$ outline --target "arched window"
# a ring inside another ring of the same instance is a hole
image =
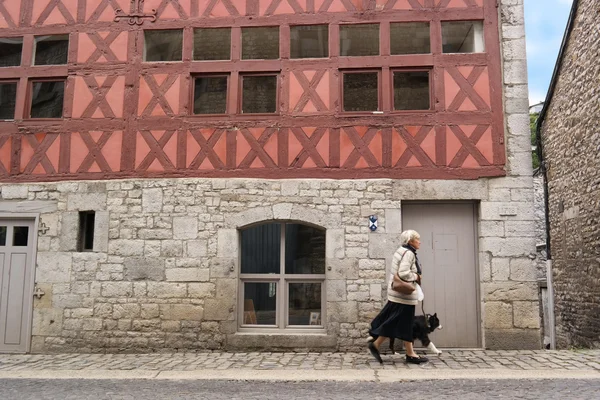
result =
[[[241,230],[241,268],[240,277],[241,283],[240,328],[257,328],[273,330],[308,329],[322,328],[325,303],[325,230],[307,225],[289,222],[270,222]]]

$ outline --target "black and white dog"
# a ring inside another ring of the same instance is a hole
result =
[[[441,329],[443,328],[437,315],[437,313],[430,315],[430,314],[415,316],[413,324],[413,340],[419,340],[423,346],[427,347],[428,351],[438,355],[442,354],[442,351],[438,350],[429,338],[429,334],[433,332],[437,329]],[[394,348],[395,339],[390,337],[389,346],[392,354],[397,354]],[[375,339],[371,338],[368,340],[371,341]]]

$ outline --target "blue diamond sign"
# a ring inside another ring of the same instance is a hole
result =
[[[369,228],[371,231],[375,231],[377,228],[378,223],[377,222],[377,216],[373,215],[369,216]]]

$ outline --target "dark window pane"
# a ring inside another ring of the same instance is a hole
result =
[[[68,58],[68,53],[69,39],[68,35],[55,35],[53,36],[43,36],[35,38],[35,58],[34,65],[50,65],[67,64]]]
[[[357,25],[340,25],[340,56],[372,56],[379,55],[379,24],[361,24]]]
[[[11,83],[0,83],[0,120],[5,120],[14,119],[16,98],[17,86],[17,82]]]
[[[194,29],[194,60],[229,60],[231,56],[231,28],[209,28],[205,29]]]
[[[241,266],[241,273],[246,274],[280,274],[280,259],[281,251],[280,247],[281,239],[281,224],[277,223],[269,223],[245,229],[241,232],[242,249]]]
[[[430,53],[430,30],[429,23],[425,22],[413,22],[409,23],[391,23],[391,54],[395,55],[410,54],[419,54]]]
[[[394,72],[394,110],[426,110],[430,108],[429,72],[421,71],[419,72]]]
[[[182,46],[183,34],[182,30],[150,30],[145,32],[145,61],[182,61]]]
[[[33,82],[33,87],[31,113],[31,118],[61,118],[63,114],[64,81],[53,81],[49,82]]]
[[[78,251],[89,251],[93,250],[94,229],[95,225],[95,211],[85,211],[79,213],[79,238]]]
[[[0,38],[0,67],[19,66],[21,63],[22,48],[23,38]]]
[[[325,231],[309,226],[297,224],[286,224],[285,245],[286,256],[285,265],[285,270],[287,274],[325,274]]]
[[[204,77],[199,77],[195,78],[194,95],[194,114],[226,114],[227,87],[227,77],[221,76],[217,76],[211,77],[208,76]]]
[[[243,324],[264,325],[276,325],[277,283],[262,283],[246,282],[244,285],[244,309]]]
[[[343,111],[377,111],[379,106],[378,100],[379,96],[378,89],[378,73],[373,72],[367,73],[347,73],[343,75],[344,84],[343,91]]]
[[[0,246],[4,246],[6,245],[7,227],[5,226],[0,226]]]
[[[251,28],[242,28],[242,59],[279,59],[279,27],[253,27]]]
[[[14,227],[13,236],[13,246],[26,246],[28,245],[28,241],[29,227],[25,226],[16,226]]]
[[[321,325],[321,283],[289,283],[289,325]]]
[[[291,26],[291,40],[290,44],[291,48],[291,58],[325,58],[329,56],[328,47],[328,25],[311,25],[307,26]]]
[[[442,33],[443,53],[465,53],[484,52],[485,50],[483,32],[483,25],[482,21],[457,21],[453,22],[442,22]]]
[[[242,108],[242,113],[275,113],[277,110],[277,76],[244,76],[243,81]]]

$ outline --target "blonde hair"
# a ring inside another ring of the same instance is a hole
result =
[[[401,243],[401,245],[406,245],[411,241],[415,239],[420,239],[420,237],[419,233],[413,230],[407,230],[403,232],[402,232],[400,237]]]

